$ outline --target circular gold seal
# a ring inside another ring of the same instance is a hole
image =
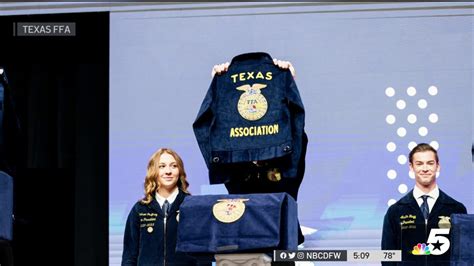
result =
[[[242,94],[238,102],[238,110],[240,115],[244,118],[248,120],[253,121],[257,120],[261,118],[266,114],[268,107],[267,101],[263,95],[259,94],[254,94],[252,95]]]
[[[147,232],[150,233],[154,232],[153,231],[153,226],[152,228],[151,226],[147,228]]]
[[[237,108],[239,113],[243,118],[247,120],[254,121],[259,119],[263,117],[266,113],[268,109],[268,104],[266,99],[261,93],[261,89],[265,88],[268,85],[262,84],[258,84],[258,83],[251,86],[247,84],[247,85],[238,86],[237,90],[246,91],[240,97],[237,104]]]
[[[245,211],[245,205],[242,199],[221,199],[218,203],[214,204],[213,209],[213,214],[215,218],[221,222],[226,223],[231,223],[236,221],[242,217]]]

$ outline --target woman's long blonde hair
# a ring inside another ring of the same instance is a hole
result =
[[[153,199],[154,194],[158,191],[159,187],[159,183],[157,182],[159,174],[159,170],[158,166],[161,155],[165,153],[169,154],[175,158],[178,167],[179,175],[177,185],[179,189],[186,193],[189,193],[187,189],[188,189],[189,185],[184,167],[184,164],[181,158],[176,152],[171,149],[167,148],[161,148],[154,153],[151,157],[148,164],[147,171],[144,184],[144,191],[145,197],[140,201],[144,204],[149,204]]]

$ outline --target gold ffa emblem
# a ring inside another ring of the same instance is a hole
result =
[[[249,200],[247,199],[220,199],[213,207],[213,214],[215,218],[221,222],[226,223],[231,223],[236,221],[242,217],[245,211],[245,206],[244,202]]]
[[[264,84],[255,83],[251,86],[247,84],[240,86],[235,89],[245,91],[240,97],[238,102],[237,107],[239,113],[243,118],[247,120],[254,121],[259,119],[263,117],[267,112],[268,106],[266,98],[262,95],[260,90],[268,86]]]
[[[451,228],[450,217],[448,216],[439,216],[440,219],[438,223],[438,227],[441,228]]]
[[[148,234],[149,233],[152,233],[153,231],[153,227],[149,226],[147,229]]]

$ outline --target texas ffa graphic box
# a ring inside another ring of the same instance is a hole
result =
[[[243,194],[221,195],[190,196],[186,197],[180,208],[180,219],[178,228],[177,251],[192,253],[237,253],[243,251],[249,252],[256,250],[261,251],[278,249],[285,250],[297,250],[297,205],[294,199],[286,193],[269,193],[267,194]]]

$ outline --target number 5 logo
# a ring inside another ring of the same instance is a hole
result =
[[[430,245],[430,251],[431,255],[441,255],[448,251],[450,247],[450,242],[448,238],[441,235],[448,235],[450,229],[448,228],[435,228],[431,230],[427,241]]]

